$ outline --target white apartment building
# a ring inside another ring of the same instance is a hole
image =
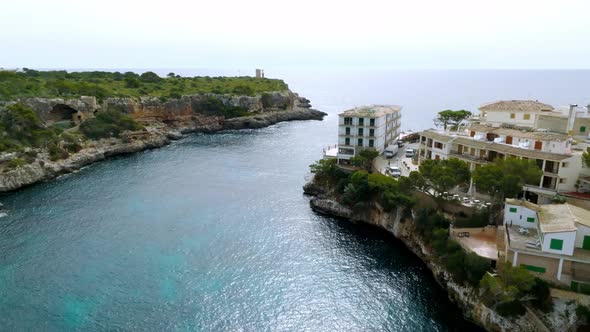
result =
[[[363,149],[372,148],[382,153],[388,145],[396,143],[400,133],[401,117],[401,107],[393,105],[370,105],[351,109],[339,114],[338,125],[338,149],[337,156],[339,164],[345,165],[349,164],[349,160]]]
[[[576,291],[581,284],[588,284],[584,287],[590,287],[590,211],[570,204],[536,205],[526,201],[507,199],[505,203],[504,219],[505,239],[505,260],[511,262],[513,266],[521,265],[543,278],[568,285]]]
[[[509,100],[505,101],[496,101],[482,105],[479,109],[480,115],[473,118],[482,124],[495,127],[499,127],[504,124],[509,124],[517,126],[530,127],[534,127],[537,115],[542,114],[552,113],[554,110],[553,106],[536,101],[528,100]]]

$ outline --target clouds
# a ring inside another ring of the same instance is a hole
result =
[[[341,1],[301,0],[296,2],[274,0],[228,1],[184,1],[180,0],[152,1],[95,0],[77,1],[62,0],[48,1],[21,0],[4,4],[0,17],[0,41],[10,52],[0,52],[0,66],[73,67],[168,67],[280,65],[371,65],[401,68],[469,68],[589,67],[590,51],[590,4],[580,1],[519,0],[473,1],[459,0],[437,1]]]

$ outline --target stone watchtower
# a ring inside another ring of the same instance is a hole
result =
[[[256,69],[256,78],[264,78],[264,70],[262,69]]]

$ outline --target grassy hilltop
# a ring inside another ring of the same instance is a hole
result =
[[[164,78],[150,71],[140,74],[129,72],[124,73],[96,71],[86,72],[46,71],[39,71],[25,68],[21,71],[0,71],[0,100],[8,101],[23,97],[58,97],[65,98],[78,97],[83,95],[94,96],[99,100],[108,97],[129,97],[150,96],[159,97],[163,99],[174,98],[179,98],[183,95],[205,93],[250,95],[251,96],[272,91],[282,91],[288,89],[288,85],[281,80],[275,79],[244,77],[182,77],[171,72]]]

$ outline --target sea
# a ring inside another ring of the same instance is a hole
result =
[[[308,166],[322,157],[322,148],[337,142],[337,114],[352,107],[368,104],[394,104],[403,106],[402,129],[415,131],[432,127],[436,112],[446,109],[466,109],[475,113],[480,104],[501,99],[534,99],[554,105],[587,104],[590,100],[590,70],[398,70],[347,68],[265,68],[267,77],[284,79],[292,90],[311,100],[313,107],[329,114],[323,121],[299,121],[280,123],[267,128],[191,135],[162,148],[107,160],[54,180],[0,196],[6,215],[0,218],[0,331],[479,331],[477,327],[465,319],[423,263],[398,240],[378,229],[323,216],[309,210],[309,198],[303,195],[302,186],[310,177]],[[162,76],[171,71],[181,75],[253,75],[254,70],[202,69],[156,69]]]

